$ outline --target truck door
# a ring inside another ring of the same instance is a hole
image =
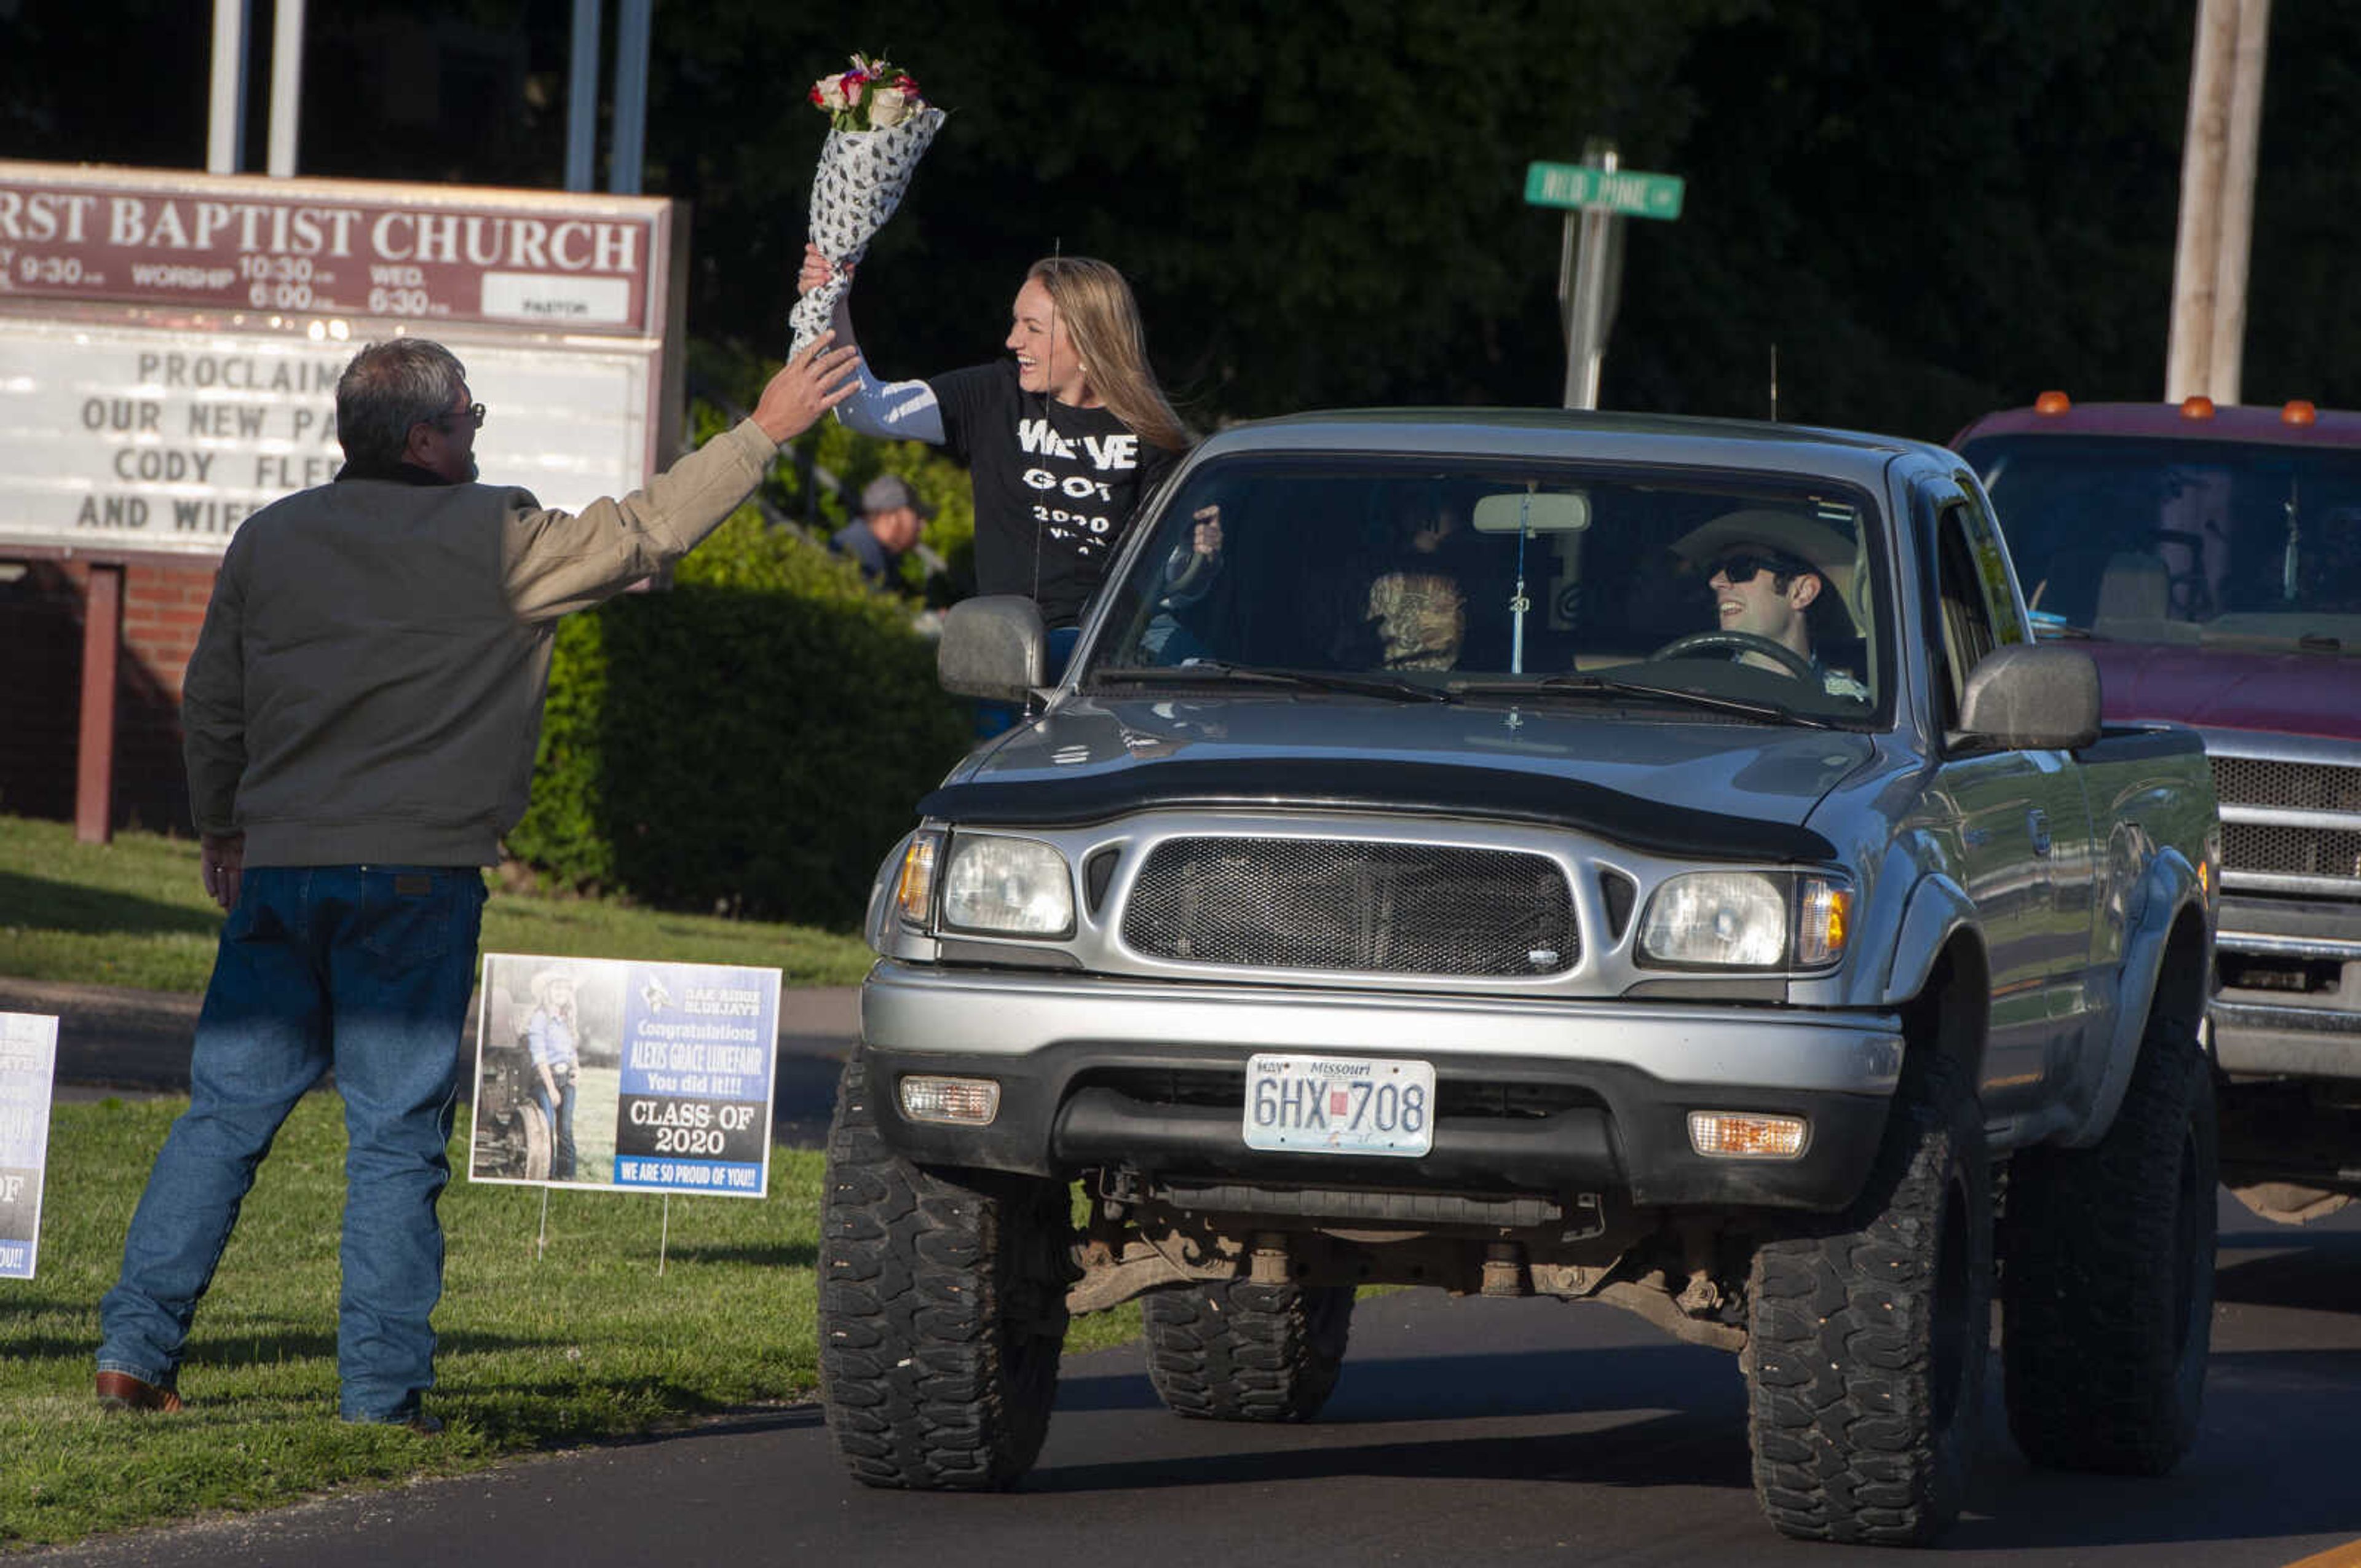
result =
[[[1963,492],[1948,487],[1927,497],[1936,579],[1930,618],[1936,706],[1946,738],[1937,789],[1955,816],[1959,861],[1965,885],[1982,918],[1992,971],[1992,1009],[1980,1092],[1987,1113],[1996,1118],[2042,1102],[2080,1027],[2081,974],[2088,959],[2088,813],[2071,754],[2059,751],[1976,750],[1958,743],[1958,718],[1968,676],[1993,647],[2030,640],[1990,523]],[[2079,943],[2063,905],[2081,906]]]

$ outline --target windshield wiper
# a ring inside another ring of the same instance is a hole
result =
[[[1773,722],[1825,729],[1839,728],[1833,720],[1778,703],[1719,695],[1586,674],[1554,674],[1523,681],[1455,682],[1450,690],[1460,696],[1510,696],[1533,694],[1645,696]]]
[[[1449,693],[1395,676],[1339,674],[1235,664],[1199,659],[1180,665],[1098,668],[1091,673],[1093,682],[1151,685],[1228,683],[1249,684],[1375,696],[1395,701],[1448,703],[1456,699]]]

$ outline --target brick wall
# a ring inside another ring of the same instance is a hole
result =
[[[83,628],[89,564],[79,560],[29,560],[13,582],[0,582],[0,812],[64,820],[74,817]],[[202,624],[217,562],[140,555],[123,564],[124,641],[117,659],[114,825],[186,834],[192,831],[181,755],[178,714],[181,678]]]

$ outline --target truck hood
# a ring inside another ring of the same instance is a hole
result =
[[[1082,700],[1031,721],[965,764],[921,808],[930,815],[970,815],[952,806],[1016,806],[1039,820],[1025,803],[1064,797],[1080,816],[1094,799],[1111,808],[1156,799],[1316,800],[1485,812],[1496,800],[1503,814],[1592,822],[1646,818],[1649,813],[1715,817],[1737,839],[1747,822],[1798,828],[1830,787],[1873,755],[1872,738],[1859,733],[1741,724],[1642,719],[1549,705],[1537,711],[1496,706],[1388,706],[1325,700]]]
[[[2089,652],[2100,667],[2103,716],[2114,721],[2168,720],[2202,728],[2264,731],[2361,741],[2361,707],[2352,696],[2361,664],[2332,653],[2264,652],[2250,649],[2093,641],[2073,644]]]

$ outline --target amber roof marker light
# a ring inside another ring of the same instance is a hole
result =
[[[2281,422],[2290,425],[2308,426],[2315,424],[2317,420],[2317,410],[2312,401],[2304,400],[2290,400],[2284,404],[2280,412]]]
[[[2061,415],[2069,411],[2072,405],[2067,393],[2059,389],[2050,389],[2040,392],[2034,404],[2034,411],[2037,415],[2047,416]]]
[[[2180,401],[2180,410],[2182,418],[2190,420],[2209,420],[2214,417],[2216,410],[2213,400],[2203,395],[2191,395]]]

